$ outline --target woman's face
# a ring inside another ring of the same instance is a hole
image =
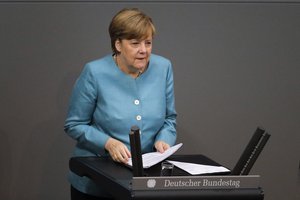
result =
[[[144,71],[144,70],[147,66],[149,61],[152,49],[152,36],[149,36],[144,39],[139,40],[135,39],[131,39],[129,40],[125,39],[116,41],[116,48],[119,52],[120,53],[116,56],[119,57],[117,59],[119,67],[126,72],[130,74],[133,74]]]

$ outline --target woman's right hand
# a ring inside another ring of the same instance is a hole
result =
[[[105,149],[107,150],[114,161],[119,162],[126,164],[131,156],[131,154],[126,145],[121,142],[120,141],[113,138],[109,138],[106,143],[105,145]]]

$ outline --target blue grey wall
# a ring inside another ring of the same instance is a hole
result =
[[[107,27],[113,15],[123,7],[139,7],[152,17],[158,30],[154,45],[154,53],[160,54],[171,59],[174,66],[176,100],[178,115],[178,142],[183,142],[184,146],[179,153],[184,154],[204,154],[232,169],[258,125],[265,127],[273,135],[250,173],[261,175],[261,186],[265,189],[265,200],[300,199],[299,161],[300,157],[300,78],[300,1],[281,2],[277,1],[160,1],[143,3],[136,1],[119,2],[97,1],[25,1],[4,1],[0,0],[0,54],[1,58],[0,71],[0,124],[0,199],[25,200],[69,199],[69,186],[66,180],[69,159],[74,143],[63,131],[63,126],[71,88],[85,63],[111,52]]]

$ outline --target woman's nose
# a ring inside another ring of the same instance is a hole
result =
[[[146,51],[146,45],[143,43],[140,44],[139,52],[141,53],[145,53]]]

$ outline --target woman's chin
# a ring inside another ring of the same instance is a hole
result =
[[[135,69],[139,71],[143,71],[145,68],[146,64],[142,64],[134,66]]]

